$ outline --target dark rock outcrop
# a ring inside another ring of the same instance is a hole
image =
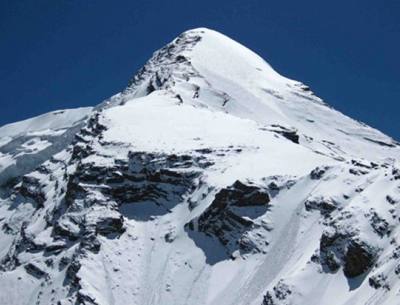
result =
[[[343,271],[346,277],[351,278],[358,276],[368,271],[373,265],[377,256],[377,250],[360,240],[350,234],[345,234],[337,232],[333,233],[324,232],[320,241],[320,261],[325,271],[336,272],[341,267],[343,267]]]
[[[376,254],[374,250],[364,243],[353,240],[351,240],[347,246],[347,250],[344,256],[344,268],[343,270],[345,275],[350,278],[358,276],[369,270],[373,265],[375,261]]]
[[[306,211],[311,211],[316,210],[320,212],[324,217],[329,217],[333,211],[337,210],[339,205],[336,201],[331,198],[317,197],[315,198],[311,198],[307,199],[304,203]]]
[[[194,230],[195,228],[199,231],[216,238],[228,249],[228,252],[232,253],[237,248],[245,252],[256,251],[261,251],[255,241],[247,236],[246,232],[251,230],[254,226],[254,219],[264,214],[268,209],[270,198],[266,190],[253,184],[237,181],[229,187],[221,189],[216,195],[212,203],[199,217],[188,224],[189,229]]]
[[[314,180],[318,180],[322,178],[325,174],[329,168],[330,167],[324,166],[326,167],[317,167],[311,171],[310,176],[311,179]]]
[[[272,291],[267,291],[263,299],[262,305],[287,305],[292,304],[289,300],[293,293],[291,287],[282,280],[281,280],[273,287]]]
[[[390,285],[389,287],[387,276],[382,273],[378,273],[378,274],[371,276],[368,280],[370,286],[376,289],[380,289],[381,288],[387,290],[387,291],[390,290]]]
[[[288,128],[280,125],[274,124],[273,125],[269,125],[271,126],[261,128],[261,130],[267,130],[278,134],[282,136],[292,142],[296,144],[299,144],[300,137],[299,136],[296,129],[292,128]]]

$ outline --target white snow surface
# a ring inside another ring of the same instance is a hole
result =
[[[135,76],[127,88],[94,108],[81,108],[50,113],[0,128],[0,304],[30,305],[67,304],[115,305],[121,304],[174,305],[194,304],[199,305],[397,305],[400,295],[400,145],[388,136],[333,109],[302,83],[283,77],[255,53],[220,33],[203,27],[185,32],[155,54]],[[238,206],[223,206],[203,228],[202,223],[223,191],[232,188],[236,180],[268,193],[269,201],[266,207],[247,205],[246,199]],[[324,248],[322,236],[336,236],[331,249]],[[360,249],[354,260],[349,253],[353,243],[363,246],[366,252]],[[337,268],[328,269],[325,253],[335,257]],[[349,275],[347,268],[368,265],[356,276]],[[212,227],[224,223],[218,234]],[[119,221],[123,221],[123,229],[117,228]]]
[[[27,173],[35,168],[54,154],[68,146],[74,134],[92,111],[92,107],[54,111],[29,119],[15,123],[5,125],[0,128],[0,184],[6,182],[7,180],[21,175]]]
[[[51,112],[29,119],[15,123],[8,124],[0,127],[0,137],[14,137],[24,133],[36,133],[40,132],[45,133],[45,132],[49,133],[50,129],[54,131],[69,128],[74,125],[80,120],[91,113],[92,107],[84,107],[80,108],[61,110]]]

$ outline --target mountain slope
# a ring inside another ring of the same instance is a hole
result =
[[[313,94],[307,86],[281,76],[257,55],[220,33],[202,28],[187,31],[158,51],[133,78],[126,89],[95,107],[62,112],[62,118],[52,118],[53,114],[0,128],[0,216],[1,304],[200,304],[327,305],[396,304],[400,288],[399,204],[400,200],[400,147],[397,142],[376,130],[339,113]]]

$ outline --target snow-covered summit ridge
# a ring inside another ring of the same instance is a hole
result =
[[[175,84],[180,81],[188,81],[187,76],[207,77],[200,72],[205,72],[210,71],[233,81],[240,79],[245,82],[245,85],[249,85],[262,76],[275,85],[289,83],[301,85],[300,83],[286,78],[277,73],[271,66],[255,53],[232,39],[216,31],[205,28],[198,28],[190,30],[184,32],[165,46],[154,53],[152,57],[137,73],[130,81],[126,92],[139,91],[135,94],[144,94],[155,89],[165,88]],[[138,88],[145,83],[150,87],[143,91]]]
[[[197,29],[189,30],[181,34],[170,43],[155,53],[149,63],[162,69],[167,65],[166,58],[173,59],[178,62],[188,62],[192,65],[194,70],[203,70],[213,71],[228,78],[233,79],[241,78],[243,80],[248,81],[256,76],[259,78],[260,74],[253,73],[254,68],[264,69],[265,75],[271,81],[280,82],[285,82],[289,80],[277,73],[271,66],[255,53],[232,39],[216,31],[205,28],[199,28]],[[136,79],[141,75],[140,71],[131,82],[134,84]]]
[[[177,102],[205,108],[215,111],[222,111],[241,118],[250,119],[261,125],[270,126],[278,125],[286,129],[297,130],[302,145],[334,157],[342,158],[346,155],[363,157],[374,159],[378,155],[383,158],[399,156],[399,146],[394,140],[375,129],[353,120],[330,107],[313,93],[308,86],[280,75],[271,66],[255,53],[237,42],[218,32],[204,28],[200,28],[184,32],[167,45],[155,52],[150,60],[134,76],[125,90],[101,104],[98,108],[120,105],[148,95],[168,95],[175,98]]]

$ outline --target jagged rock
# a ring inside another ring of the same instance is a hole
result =
[[[394,271],[396,275],[400,275],[400,264],[398,265],[397,265]]]
[[[335,232],[335,233],[324,232],[320,240],[320,262],[322,266],[326,266],[330,272],[336,272],[340,268],[341,264],[341,258],[343,254],[344,249],[343,248],[343,243],[347,236]]]
[[[374,168],[372,167],[376,167],[376,164],[372,162],[367,162],[363,160],[356,160],[352,159],[351,162],[351,164],[355,166],[364,168],[369,169]]]
[[[29,263],[24,266],[24,267],[27,273],[33,276],[38,279],[46,278],[49,276],[47,272],[46,272],[39,267],[33,263]]]
[[[395,246],[397,247],[393,250],[392,257],[392,258],[397,259],[399,259],[400,257],[400,246]]]
[[[76,286],[80,283],[79,282],[80,278],[77,275],[77,274],[81,267],[81,264],[77,256],[75,256],[69,264],[69,265],[66,271],[66,278],[67,282],[71,283],[71,285]]]
[[[318,210],[323,216],[328,217],[334,211],[338,209],[339,204],[334,200],[330,198],[316,197],[318,198],[311,198],[307,199],[304,203],[306,211]]]
[[[347,250],[344,257],[344,268],[343,270],[345,275],[350,278],[355,277],[362,274],[370,269],[373,265],[375,261],[376,255],[376,251],[364,243],[351,240],[347,246]]]
[[[388,222],[377,214],[374,210],[372,210],[370,218],[370,223],[375,232],[381,237],[388,235],[391,233],[390,227]]]
[[[250,206],[266,206],[270,201],[268,193],[256,186],[245,184],[239,181],[237,181],[230,187],[222,190],[216,194],[214,203],[216,207],[220,208],[224,208],[228,205],[243,207]]]
[[[176,232],[173,230],[169,232],[164,235],[164,238],[166,242],[171,243],[176,239]]]
[[[318,167],[314,169],[313,169],[310,174],[310,178],[314,180],[318,180],[321,179],[328,169],[330,167]]]
[[[196,226],[199,231],[211,236],[215,236],[220,242],[233,252],[236,246],[246,252],[251,251],[261,251],[255,243],[245,235],[245,232],[251,228],[253,224],[253,219],[260,215],[264,214],[267,210],[270,199],[266,190],[254,185],[237,181],[229,187],[220,190],[215,196],[215,198],[211,204],[200,216],[196,221],[192,221],[188,226],[192,231]]]
[[[368,280],[370,286],[376,289],[382,288],[386,290],[390,290],[390,287],[388,283],[387,282],[387,276],[381,273],[380,273],[370,277]]]
[[[342,265],[345,276],[351,278],[358,276],[368,271],[373,265],[375,261],[377,253],[377,250],[371,247],[364,242],[359,240],[351,234],[347,233],[346,234],[335,231],[336,232],[324,232],[320,241],[320,260],[322,265],[327,267],[330,272],[336,272]]]
[[[349,169],[349,173],[350,173],[356,176],[359,176],[368,174],[369,172],[368,170],[364,170],[357,168],[351,168]]]
[[[94,253],[99,253],[101,246],[101,245],[98,239],[95,234],[90,234],[88,235],[83,237],[83,238],[81,241],[80,246],[84,249],[88,250]],[[111,232],[114,233],[114,231]]]
[[[386,199],[389,203],[393,205],[399,202],[397,201],[399,200],[394,199],[392,196],[388,195],[387,194]]]
[[[56,242],[46,246],[45,250],[52,253],[57,254],[63,251],[66,247],[67,246],[66,243],[62,242]]]
[[[173,80],[172,74],[184,68],[188,74],[195,74],[196,72],[191,66],[190,61],[180,54],[182,51],[191,49],[201,40],[201,36],[197,35],[188,35],[183,32],[176,40],[157,51],[154,55],[135,75],[128,83],[128,88],[124,90],[126,94],[134,90],[132,89],[140,86],[145,82],[147,83],[146,90],[146,94],[150,94],[156,90],[169,88],[176,83]],[[161,63],[170,69],[164,69],[162,77],[157,71],[157,68]],[[180,74],[174,77],[181,78]]]
[[[106,217],[102,217],[97,221],[96,226],[96,233],[104,235],[107,235],[112,233],[116,233],[120,234],[124,232],[125,231],[123,217],[121,216],[117,218]]]
[[[279,281],[277,285],[273,288],[276,298],[280,300],[285,300],[292,292],[287,284],[286,285],[283,281]]]
[[[392,173],[393,177],[395,180],[399,180],[400,178],[400,169],[396,168],[393,168]]]
[[[293,303],[289,300],[289,299],[293,292],[292,291],[289,285],[288,285],[282,280],[281,280],[273,287],[273,291],[267,291],[263,299],[263,301],[262,305],[289,305]]]
[[[46,197],[42,190],[42,187],[40,183],[37,178],[32,177],[28,176],[23,176],[22,179],[20,186],[16,187],[16,191],[20,193],[22,196],[33,199],[36,204],[37,202],[38,207],[43,207],[44,202],[46,201]]]
[[[280,125],[274,124],[269,127],[265,128],[265,130],[268,130],[276,133],[281,135],[292,142],[296,144],[299,144],[299,140],[300,138],[298,134],[296,129],[291,129]]]
[[[271,198],[272,198],[279,194],[280,191],[287,190],[291,189],[296,183],[296,180],[292,179],[295,177],[282,176],[274,175],[276,176],[271,176],[263,179],[263,180],[267,185],[268,194],[269,194]]]
[[[86,305],[98,305],[98,304],[94,298],[81,290],[79,290],[77,296],[77,300],[79,304]]]
[[[61,219],[54,225],[53,230],[55,236],[59,237],[63,237],[68,239],[72,241],[78,240],[81,234],[81,230],[80,225],[73,220],[73,218],[63,217],[65,218]]]
[[[385,147],[396,147],[396,144],[392,143],[387,143],[389,142],[380,141],[375,139],[367,138],[369,137],[364,137],[364,139],[371,142],[379,145]]]
[[[271,292],[268,291],[265,296],[264,296],[262,305],[277,305],[274,301],[273,297],[271,293]]]
[[[70,264],[72,260],[71,258],[67,256],[63,256],[63,258],[62,256],[59,262],[59,270],[62,270]]]

